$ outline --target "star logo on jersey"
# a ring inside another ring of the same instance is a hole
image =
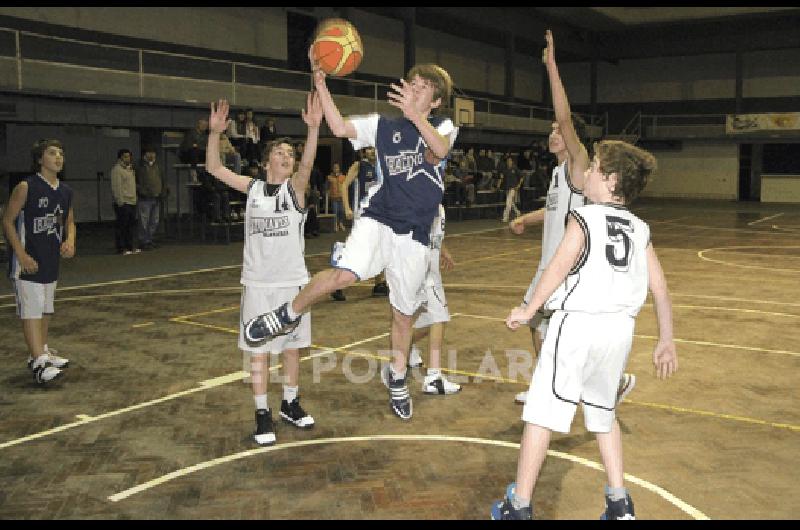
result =
[[[55,235],[59,242],[61,241],[61,233],[60,229],[63,223],[64,213],[61,205],[57,205],[53,212],[47,214],[43,217],[35,217],[33,220],[33,230],[34,234],[45,233],[48,235]]]
[[[432,175],[424,168],[425,158],[424,152],[427,146],[421,136],[415,150],[401,150],[399,154],[395,156],[388,156],[384,157],[390,176],[406,173],[406,180],[409,181],[419,175],[423,175],[440,188],[444,190],[442,171],[440,164],[433,165],[434,175]]]

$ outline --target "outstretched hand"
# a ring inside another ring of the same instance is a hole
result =
[[[313,128],[319,128],[323,118],[323,111],[320,99],[317,91],[313,90],[307,94],[307,100],[306,109],[302,109],[301,112],[302,118],[308,127]]]
[[[219,134],[227,130],[227,129],[231,121],[227,119],[229,111],[229,105],[226,99],[220,99],[215,106],[214,102],[211,102],[211,112],[209,118],[209,129],[211,132]]]
[[[319,63],[314,56],[313,49],[313,45],[309,47],[308,55],[312,73],[312,79],[315,86],[320,83],[324,82],[326,77],[326,73],[320,68]]]
[[[419,114],[415,106],[416,98],[413,88],[405,79],[400,79],[401,86],[393,83],[390,86],[392,90],[387,93],[388,101],[389,104],[400,109],[405,117],[411,121],[418,117]]]

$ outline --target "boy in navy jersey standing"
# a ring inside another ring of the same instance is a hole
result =
[[[258,343],[291,331],[311,305],[338,289],[343,289],[357,281],[371,278],[385,270],[392,309],[391,340],[392,362],[382,370],[381,376],[389,388],[391,410],[402,419],[411,419],[412,403],[406,383],[406,360],[411,341],[413,316],[424,300],[422,289],[428,268],[430,228],[443,197],[444,187],[444,162],[456,138],[457,130],[450,119],[430,116],[432,111],[449,100],[452,84],[449,74],[439,66],[431,64],[415,65],[398,84],[392,84],[388,102],[402,111],[402,117],[390,118],[376,114],[345,119],[340,114],[326,85],[325,75],[311,59],[315,89],[319,94],[326,120],[335,136],[350,139],[354,149],[375,147],[379,184],[370,188],[359,216],[344,246],[331,257],[333,268],[317,273],[294,299],[270,312],[251,319],[244,328],[247,341]]]
[[[9,262],[9,277],[14,285],[18,314],[23,322],[23,332],[29,353],[28,365],[37,383],[44,384],[60,376],[70,361],[57,355],[55,350],[47,348],[49,319],[54,312],[54,298],[59,268],[60,257],[70,258],[74,256],[76,231],[72,203],[73,192],[69,186],[59,180],[57,175],[64,167],[64,150],[59,140],[50,139],[37,141],[32,148],[33,169],[36,173],[22,181],[14,188],[2,220],[5,235],[11,250]]]

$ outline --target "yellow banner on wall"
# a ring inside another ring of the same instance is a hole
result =
[[[787,131],[796,130],[800,131],[800,113],[794,112],[792,113],[772,113],[750,114],[737,114],[727,115],[726,126],[726,134],[733,134],[766,131]]]

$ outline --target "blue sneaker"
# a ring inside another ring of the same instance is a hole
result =
[[[293,321],[288,318],[288,301],[278,308],[274,310],[256,317],[247,322],[244,327],[244,337],[249,346],[257,346],[276,337],[290,333],[299,325],[302,316],[299,316]]]
[[[533,516],[532,507],[530,506],[517,510],[515,509],[511,500],[514,493],[516,484],[512,483],[507,488],[504,500],[494,502],[491,511],[491,520],[532,520]]]
[[[601,515],[600,520],[635,520],[634,505],[629,495],[626,495],[626,498],[617,501],[613,501],[607,496],[605,497],[606,507],[605,512]]]
[[[403,420],[407,420],[411,419],[413,412],[412,400],[406,382],[406,378],[394,380],[389,364],[387,363],[381,372],[381,378],[383,383],[390,390],[390,405],[393,413]]]

